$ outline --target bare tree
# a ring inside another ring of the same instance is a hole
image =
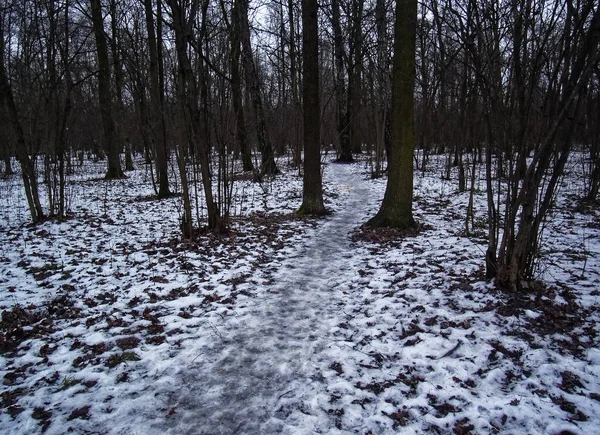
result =
[[[5,58],[8,54],[5,42],[4,29],[5,15],[0,16],[0,97],[16,136],[16,141],[15,152],[21,168],[23,184],[33,224],[38,223],[44,219],[44,213],[39,198],[37,178],[33,162],[28,153],[25,136],[5,66]]]
[[[323,195],[321,171],[320,138],[320,107],[319,88],[318,21],[317,17],[318,7],[317,0],[303,0],[302,5],[303,41],[303,66],[304,74],[303,87],[304,119],[304,166],[303,189],[303,200],[299,213],[304,214],[321,215],[325,213],[325,208],[323,202]]]
[[[4,167],[3,176],[9,176],[14,174],[12,166],[12,152],[8,136],[8,128],[4,127],[0,129],[0,143],[2,144],[0,149],[2,153],[2,160],[4,163]],[[0,108],[0,118],[3,119],[3,125],[8,118],[8,117],[5,113],[4,108]]]
[[[93,28],[95,37],[98,62],[98,93],[100,112],[102,118],[104,147],[107,155],[108,162],[108,166],[105,178],[109,179],[122,178],[125,176],[121,167],[120,158],[120,150],[118,144],[116,130],[113,115],[111,87],[110,66],[108,54],[107,40],[104,28],[104,19],[100,0],[90,0]]]
[[[336,102],[336,117],[337,137],[339,142],[340,152],[338,160],[341,162],[353,162],[352,150],[350,141],[349,112],[347,108],[347,89],[345,75],[346,70],[344,66],[347,62],[347,58],[340,20],[340,4],[339,0],[332,0],[331,4],[332,10],[332,25],[334,48],[335,76],[334,83]]]
[[[398,0],[396,8],[393,67],[392,72],[392,139],[388,159],[388,179],[384,198],[380,209],[376,216],[369,220],[367,225],[373,227],[409,228],[415,225],[412,212],[413,188],[414,118],[415,52],[415,47],[417,16],[417,0]]]
[[[293,132],[294,136],[291,144],[294,157],[294,164],[297,168],[301,162],[300,142],[298,138],[300,129],[298,119],[301,108],[301,104],[299,96],[298,83],[298,65],[296,41],[296,24],[294,0],[288,0],[289,43],[289,60],[290,68],[289,72],[293,111],[292,109],[292,114],[294,118],[294,127]]]
[[[123,66],[121,51],[121,37],[120,12],[117,8],[117,0],[110,0],[109,7],[111,19],[111,34],[110,45],[112,57],[114,73],[115,107],[117,116],[115,122],[117,145],[119,149],[125,148],[125,166],[126,170],[134,170],[133,164],[131,146],[129,139],[125,133],[125,125],[123,125],[125,112],[123,92],[124,83]]]
[[[362,105],[363,91],[362,83],[363,79],[364,45],[363,42],[363,22],[364,0],[351,0],[351,14],[350,18],[351,22],[348,59],[348,120],[350,131],[350,145],[353,153],[362,153],[362,141],[363,137],[361,121],[363,117],[363,109]]]
[[[164,113],[163,94],[161,83],[161,76],[160,65],[162,61],[159,57],[160,48],[162,45],[162,36],[155,31],[155,23],[152,5],[152,0],[144,0],[144,4],[146,27],[148,37],[149,57],[151,111],[151,122],[150,128],[156,156],[156,170],[158,182],[158,198],[164,198],[171,194],[169,187],[168,170],[168,153]],[[161,9],[161,1],[158,0],[156,8],[159,20],[162,20]]]
[[[274,175],[279,172],[274,159],[274,155],[272,146],[268,136],[265,112],[258,73],[253,55],[250,36],[250,29],[248,15],[248,0],[235,0],[235,8],[237,12],[239,25],[242,48],[242,56],[246,80],[246,85],[248,88],[254,114],[258,144],[261,155],[261,175]]]
[[[243,171],[253,171],[254,167],[252,159],[251,147],[248,138],[246,125],[246,121],[243,108],[242,85],[240,66],[241,44],[239,12],[238,9],[239,5],[236,1],[233,6],[231,15],[232,15],[230,28],[231,40],[231,75],[232,103],[236,118],[236,134],[239,145],[242,158]]]
[[[182,218],[182,226],[184,238],[192,238],[192,222],[191,201],[187,183],[187,174],[185,164],[186,148],[183,143],[188,143],[198,154],[208,217],[208,228],[217,232],[222,230],[224,224],[218,207],[213,196],[210,155],[210,148],[207,136],[202,114],[198,105],[200,98],[200,87],[196,79],[188,53],[189,44],[195,40],[191,34],[192,22],[198,13],[199,0],[193,1],[187,15],[179,0],[169,0],[169,4],[173,18],[172,25],[176,36],[175,41],[179,67],[178,70],[179,80],[178,97],[182,113],[184,134],[179,149],[179,164],[184,200],[184,214]],[[207,0],[203,0],[202,7],[202,15],[206,17]],[[202,46],[202,40],[200,40],[197,49]],[[205,38],[205,32],[200,36]]]
[[[375,121],[372,126],[375,136],[375,167],[372,175],[377,178],[381,176],[383,163],[384,153],[388,148],[387,131],[386,126],[388,122],[389,107],[388,103],[389,90],[387,44],[387,25],[385,0],[377,0],[375,11],[376,30],[377,34],[376,45],[377,51],[376,58],[375,77],[376,83],[373,87],[378,94],[372,99],[376,107],[373,108],[373,117]]]
[[[565,40],[581,40],[580,44],[574,48],[572,57],[564,70],[564,85],[556,114],[540,146],[535,151],[532,162],[527,167],[522,185],[515,192],[513,207],[521,211],[515,231],[504,235],[501,245],[498,282],[514,290],[522,289],[524,284],[532,278],[540,235],[540,228],[552,204],[558,184],[573,145],[574,134],[579,122],[585,89],[599,60],[600,26],[600,8],[594,9],[594,1],[589,1],[572,18],[575,22],[573,28],[575,33],[579,29],[584,29],[580,35],[565,32],[564,36]],[[572,2],[568,2],[567,7],[574,8]],[[582,25],[589,22],[587,30]],[[569,31],[569,25],[564,30]]]

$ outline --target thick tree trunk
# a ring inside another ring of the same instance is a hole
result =
[[[415,51],[415,47],[417,12],[417,0],[398,0],[397,5],[395,27],[393,68],[392,75],[392,141],[389,153],[388,178],[385,194],[380,210],[366,225],[374,227],[391,227],[403,229],[413,227],[415,223],[412,213],[413,187],[414,122]]]
[[[304,166],[303,189],[303,202],[298,213],[304,214],[321,215],[325,213],[323,198],[320,156],[320,108],[319,91],[318,22],[317,17],[318,5],[317,0],[302,0],[303,42],[303,67],[304,71],[303,92],[304,108],[303,112],[304,126]]]
[[[108,166],[105,178],[110,179],[121,178],[125,177],[121,167],[120,158],[120,151],[116,133],[115,124],[112,115],[112,100],[110,82],[110,67],[108,55],[107,41],[104,31],[104,26],[100,0],[90,0],[91,7],[93,28],[95,37],[99,70],[98,75],[99,106],[102,122],[104,134],[103,138],[104,142],[104,149],[106,153],[108,162]]]

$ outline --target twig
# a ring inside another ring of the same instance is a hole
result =
[[[289,393],[293,392],[296,389],[292,389],[290,390],[289,390],[279,396],[277,400],[278,401],[282,398]]]
[[[458,340],[458,343],[451,349],[443,355],[442,356],[438,358],[438,360],[443,358],[451,356],[460,346],[462,344],[462,340]]]
[[[192,365],[195,361],[196,359],[202,355],[202,353],[200,353],[189,363],[188,367]]]
[[[213,330],[220,338],[224,343],[225,341],[222,335],[218,330],[212,323],[208,322],[207,322],[209,325]]]

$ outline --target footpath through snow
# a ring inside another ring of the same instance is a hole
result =
[[[174,433],[258,433],[275,433],[296,428],[308,431],[319,425],[310,407],[316,406],[323,380],[315,378],[317,362],[331,359],[323,352],[331,347],[334,339],[331,333],[341,322],[344,293],[336,290],[349,278],[357,273],[358,267],[351,254],[351,232],[366,220],[369,206],[377,202],[350,165],[328,165],[336,184],[332,189],[341,191],[343,196],[334,215],[322,220],[315,230],[309,231],[288,258],[281,262],[275,271],[266,276],[269,282],[249,306],[236,308],[236,313],[218,326],[218,339],[197,350],[198,354],[188,366],[178,368],[175,384],[163,387],[159,394],[169,396],[169,406],[173,407],[178,415],[167,427]]]

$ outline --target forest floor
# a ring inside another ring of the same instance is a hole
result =
[[[469,193],[457,193],[457,183],[442,179],[443,161],[434,159],[426,173],[415,173],[415,216],[421,228],[410,235],[387,231],[363,232],[360,226],[376,213],[385,189],[385,179],[370,179],[367,164],[339,165],[326,160],[324,170],[326,204],[334,213],[321,219],[298,218],[294,213],[301,203],[301,177],[282,162],[283,174],[263,184],[235,181],[232,229],[222,237],[200,234],[192,244],[179,240],[180,197],[154,200],[149,175],[142,164],[124,180],[102,181],[102,164],[74,175],[68,192],[72,215],[65,221],[30,226],[18,176],[0,180],[0,392],[1,433],[156,434],[343,434],[425,433],[438,434],[600,434],[600,207],[579,202],[583,182],[576,158],[571,164],[555,211],[546,226],[539,272],[545,285],[534,285],[529,293],[516,295],[499,290],[483,279],[485,196],[482,179],[476,182],[474,231],[467,237],[463,222]]]

